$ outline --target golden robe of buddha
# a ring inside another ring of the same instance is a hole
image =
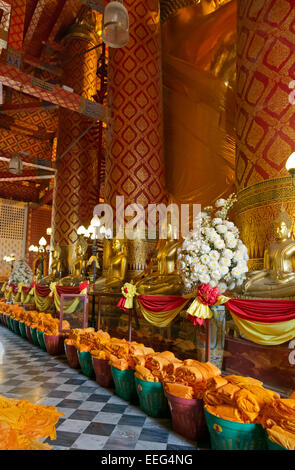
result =
[[[53,253],[52,256],[52,260],[50,270],[50,274],[47,276],[40,280],[40,284],[43,285],[50,285],[50,283],[62,278],[63,273],[64,269],[63,263],[61,257],[61,249],[59,245],[55,245]]]
[[[290,239],[292,222],[282,206],[279,216],[273,223],[274,228],[275,242],[271,243],[266,249],[264,255],[264,269],[248,273],[248,278],[242,287],[243,294],[251,297],[274,298],[278,298],[291,297],[295,295],[295,241]]]
[[[116,291],[120,292],[122,286],[126,276],[127,270],[127,258],[126,249],[125,245],[123,241],[119,239],[114,239],[112,245],[112,253],[109,258],[106,277],[102,277],[97,280],[94,285],[94,292],[107,292]]]
[[[179,275],[177,271],[177,251],[183,242],[174,238],[172,225],[168,223],[167,239],[159,242],[156,252],[152,259],[153,261],[148,267],[146,271],[135,280],[137,291],[142,294],[167,295],[178,295],[183,291],[183,286]]]
[[[87,257],[86,259],[88,245],[86,240],[82,237],[80,237],[77,242],[75,250],[76,257],[72,264],[71,269],[71,275],[65,277],[61,279],[58,283],[59,285],[68,286],[77,286],[86,279],[86,271]]]

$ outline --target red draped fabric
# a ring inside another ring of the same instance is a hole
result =
[[[80,286],[56,286],[56,290],[59,296],[60,296],[63,294],[80,294],[80,290],[81,292]]]
[[[154,313],[170,311],[182,306],[187,302],[186,298],[179,296],[165,296],[143,295],[138,295],[137,299],[142,306],[144,308]],[[127,310],[125,307],[126,298],[123,295],[118,302],[117,306],[123,310]]]
[[[159,312],[163,312],[173,310],[181,306],[187,302],[186,298],[178,296],[160,296],[142,295],[138,295],[137,298],[139,302],[145,309],[155,313]]]
[[[29,294],[30,290],[37,284],[34,282],[33,281],[29,287],[25,286],[22,287],[22,291],[26,294]]]
[[[49,296],[49,295],[51,291],[49,287],[50,286],[45,286],[38,284],[36,284],[35,289],[36,287],[36,292],[39,297],[45,297]]]
[[[9,288],[12,287],[12,290],[13,294],[17,294],[18,290],[18,285],[16,285],[12,283],[10,283],[6,288],[7,292]]]
[[[295,319],[295,301],[289,300],[265,299],[230,299],[225,305],[232,313],[242,319],[260,323],[274,323],[291,320]]]

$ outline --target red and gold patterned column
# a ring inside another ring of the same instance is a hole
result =
[[[251,262],[250,269],[261,266],[264,249],[272,239],[272,222],[284,201],[287,212],[295,222],[295,190],[291,184],[291,179],[285,169],[286,160],[295,149],[295,107],[289,103],[289,82],[295,78],[295,17],[294,2],[290,0],[238,0],[237,84],[237,141],[236,182],[238,193],[237,222],[241,231],[241,236],[248,248]]]
[[[161,59],[160,12],[158,0],[125,0],[124,4],[128,11],[130,24],[130,36],[128,44],[123,49],[109,49],[109,103],[111,107],[113,118],[108,128],[109,149],[106,162],[105,201],[115,208],[115,200],[117,195],[125,196],[125,206],[134,203],[140,204],[146,209],[150,203],[158,204],[166,202],[165,180],[163,154],[162,82]],[[143,268],[150,246],[147,242],[137,246],[135,257],[129,252],[129,269]]]
[[[59,162],[59,158],[69,147],[91,124],[93,120],[71,111],[60,109],[59,120],[57,152],[57,174],[55,182],[52,225],[54,233],[54,243],[63,247],[73,245],[77,239],[77,230],[80,225],[88,226],[93,215],[93,208],[98,202],[98,153],[97,130],[96,125],[67,152]],[[96,12],[85,7],[83,13],[68,33],[64,40],[64,84],[74,89],[75,93],[90,99],[96,94],[98,53],[94,50],[85,54],[86,51],[99,43],[98,31],[101,26],[101,16]]]

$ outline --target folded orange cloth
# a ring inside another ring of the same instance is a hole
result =
[[[194,397],[194,391],[192,387],[181,384],[175,383],[165,383],[164,387],[166,391],[172,395],[182,398],[189,399],[193,399]]]
[[[218,417],[228,420],[236,422],[244,422],[243,418],[241,414],[237,408],[233,406],[229,405],[225,405],[211,406],[206,404],[205,407],[209,413],[210,413]]]
[[[260,381],[251,377],[246,377],[234,375],[228,375],[227,377],[226,375],[226,380],[231,383],[242,387],[249,385],[263,385],[263,382]]]
[[[289,398],[291,399],[295,399],[295,391],[293,391]]]
[[[282,427],[274,425],[271,429],[267,429],[267,432],[268,438],[272,441],[288,450],[295,450],[295,434],[285,430]]]
[[[187,366],[181,366],[179,367],[178,367],[175,374],[177,382],[179,378],[182,382],[186,382],[191,385],[191,384],[195,384],[197,382],[203,382],[203,376],[199,368],[195,367]]]
[[[169,360],[167,358],[163,357],[160,355],[154,355],[148,357],[145,364],[145,367],[152,371],[153,375],[158,377],[162,377],[166,374],[166,370],[169,364]]]
[[[116,358],[114,359],[110,359],[110,365],[120,370],[127,370],[129,368],[127,360],[126,360],[122,358],[120,359]]]
[[[207,381],[207,385],[206,386],[207,390],[216,390],[222,387],[228,383],[228,381],[224,378],[220,376],[216,376],[211,378]]]
[[[254,422],[257,418],[263,406],[263,402],[262,405],[257,398],[255,394],[251,393],[248,389],[240,389],[236,394],[236,405],[244,419],[244,422]]]
[[[135,376],[142,380],[147,381],[153,382],[158,381],[158,378],[154,377],[150,370],[144,367],[139,365],[140,366],[136,366],[135,372]]]

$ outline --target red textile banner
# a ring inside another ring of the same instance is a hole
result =
[[[165,296],[143,295],[138,295],[137,299],[142,306],[144,308],[154,313],[170,311],[180,307],[187,302],[186,298],[179,296]],[[122,296],[119,301],[117,305],[120,308],[125,311],[128,311],[125,307],[126,297]]]
[[[182,306],[183,304],[187,302],[186,298],[179,296],[162,296],[142,295],[138,295],[137,298],[139,302],[145,309],[150,311],[154,313],[161,312],[170,311]]]
[[[48,296],[50,296],[49,295],[51,291],[49,287],[50,286],[45,286],[38,284],[35,285],[37,295],[44,298]]]
[[[295,319],[295,301],[291,300],[261,299],[230,299],[225,305],[232,313],[242,319],[254,322],[263,323],[275,323]]]

